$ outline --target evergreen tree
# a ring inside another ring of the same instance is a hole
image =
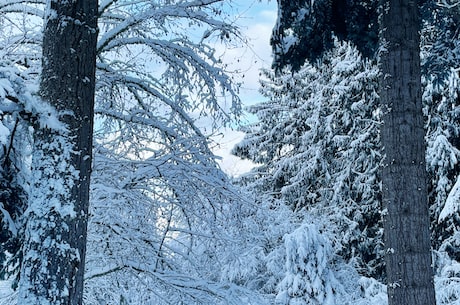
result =
[[[325,55],[317,66],[306,63],[297,73],[286,72],[277,76],[267,71],[267,80],[262,82],[262,93],[268,98],[267,102],[252,107],[251,111],[258,116],[259,122],[249,127],[250,131],[243,141],[234,148],[234,153],[261,165],[244,178],[260,194],[268,194],[281,200],[299,214],[306,212],[330,221],[330,229],[334,230],[340,240],[337,250],[347,261],[354,261],[365,275],[382,277],[382,254],[379,206],[380,200],[377,171],[380,163],[377,100],[377,67],[361,57],[357,49],[346,43],[336,42],[336,47]]]
[[[460,144],[460,123],[459,118],[460,110],[458,86],[459,77],[457,68],[460,64],[460,56],[459,33],[460,27],[458,10],[433,1],[426,1],[422,7],[423,16],[425,20],[422,32],[421,57],[423,77],[423,88],[424,111],[427,121],[427,165],[429,176],[429,199],[431,218],[432,241],[434,249],[447,252],[452,258],[458,261],[460,257],[460,241],[458,237],[457,230],[460,220],[458,212],[458,200],[450,200],[456,197],[456,190],[455,185],[458,180],[460,169],[458,164]]]
[[[277,296],[276,300],[276,304],[295,305],[313,305],[336,304],[336,294],[340,293],[343,288],[335,277],[331,267],[333,252],[331,242],[313,225],[304,225],[289,234],[285,235],[286,261],[286,274],[280,284],[280,291]]]
[[[422,74],[428,83],[432,83],[436,87],[442,85],[444,81],[450,77],[451,69],[456,69],[460,64],[460,43],[458,38],[460,27],[460,14],[458,10],[441,5],[439,1],[423,1],[420,7],[421,13],[423,20],[423,25],[421,35],[421,52]]]
[[[458,238],[457,229],[460,219],[458,213],[458,203],[455,185],[458,180],[460,170],[458,162],[460,155],[459,147],[460,123],[459,119],[460,111],[458,100],[458,85],[459,79],[457,71],[451,71],[450,76],[435,85],[431,80],[424,79],[425,87],[424,93],[425,109],[427,120],[427,165],[429,176],[429,198],[431,217],[432,244],[434,249],[448,252],[449,256],[458,261],[460,260],[460,242]]]
[[[456,216],[445,218],[439,223],[439,215],[454,184],[459,173],[457,163],[458,139],[459,129],[457,121],[457,92],[455,88],[457,73],[455,69],[458,65],[459,56],[458,39],[458,24],[459,15],[454,6],[442,4],[434,1],[418,1],[423,19],[422,38],[422,57],[421,68],[423,75],[423,93],[424,111],[427,120],[427,169],[430,175],[429,184],[429,200],[431,215],[432,241],[435,249],[447,250],[455,257],[458,243],[455,239]],[[279,1],[279,17],[273,36],[275,59],[274,66],[278,69],[286,65],[290,65],[295,69],[306,60],[316,61],[328,47],[320,41],[329,41],[331,35],[335,33],[342,39],[353,42],[363,52],[363,43],[349,36],[340,34],[340,30],[333,30],[335,22],[341,18],[328,18],[328,13],[339,6],[332,1],[303,2],[297,6],[287,2]],[[360,37],[375,37],[366,41],[375,44],[373,48],[368,49],[376,50],[377,23],[376,2],[367,2],[368,14],[362,14],[368,19],[362,23],[368,25],[366,34]],[[357,20],[353,18],[354,10],[350,10],[342,16],[347,24],[351,24]],[[347,33],[359,33],[358,27],[354,27],[355,31],[347,29]],[[351,1],[343,1],[340,5],[350,5]],[[317,20],[324,20],[321,24],[317,24]],[[303,15],[304,19],[294,17]],[[290,47],[282,49],[282,45]],[[364,49],[364,54],[369,54]]]

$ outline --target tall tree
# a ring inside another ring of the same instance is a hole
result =
[[[421,87],[419,16],[419,9],[416,1],[405,0],[382,1],[381,32],[381,52],[380,63],[381,67],[380,94],[383,119],[381,130],[381,141],[386,155],[382,171],[384,218],[387,275],[389,304],[407,305],[412,304],[435,304],[435,298],[431,262],[429,220],[427,196],[427,175],[425,165],[425,135],[422,108]]]
[[[458,188],[454,185],[459,181],[460,167],[460,116],[459,83],[460,77],[457,70],[460,64],[460,41],[459,37],[460,23],[460,12],[451,0],[452,6],[446,6],[446,1],[426,1],[421,8],[422,15],[425,21],[421,34],[421,57],[424,110],[426,116],[427,136],[427,165],[429,176],[429,200],[431,219],[431,225],[432,247],[440,253],[447,252],[450,257],[458,261],[460,260],[460,237],[458,233],[460,218],[458,211],[458,200],[451,200],[457,197]]]
[[[35,106],[49,113],[48,118],[42,117],[36,124],[32,162],[32,177],[25,235],[24,256],[21,272],[19,304],[81,304],[83,293],[83,278],[85,257],[92,147],[92,140],[95,81],[98,0],[48,0],[47,11],[43,40],[43,63],[40,87],[40,95],[43,100]]]

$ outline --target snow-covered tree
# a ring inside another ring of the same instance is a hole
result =
[[[459,252],[460,241],[458,238],[457,229],[460,219],[457,213],[459,202],[456,198],[456,185],[460,172],[458,163],[460,144],[460,135],[458,87],[458,68],[460,64],[460,53],[458,31],[458,12],[447,7],[429,1],[424,4],[423,9],[426,21],[422,31],[422,50],[421,55],[424,91],[423,95],[427,132],[426,138],[427,144],[427,166],[429,174],[429,199],[431,214],[432,240],[434,249],[445,251],[456,260],[460,259]]]
[[[334,36],[341,40],[353,42],[363,55],[373,58],[377,47],[378,35],[377,8],[380,1],[342,0],[318,0],[314,1],[302,0],[291,1],[287,0],[278,0],[278,18],[273,30],[271,42],[274,55],[274,61],[273,65],[276,70],[289,66],[296,71],[307,61],[313,62],[322,57],[323,53],[334,46]]]
[[[335,299],[335,295],[343,289],[340,283],[336,278],[331,263],[334,255],[331,243],[327,238],[324,233],[319,231],[315,225],[305,225],[300,227],[290,234],[285,235],[284,239],[286,252],[286,274],[280,284],[280,290],[276,299],[276,304],[297,305],[331,305],[338,304]]]
[[[273,303],[279,291],[279,285],[285,274],[286,252],[283,241],[284,236],[294,231],[302,220],[280,200],[268,194],[262,194],[255,192],[249,187],[245,195],[248,200],[244,207],[238,211],[241,218],[239,234],[240,238],[236,239],[238,250],[227,257],[222,264],[223,278],[261,294],[267,299],[269,303]]]
[[[225,255],[234,257],[234,241],[238,236],[239,209],[244,201],[219,169],[208,146],[208,138],[195,124],[197,118],[207,116],[215,127],[225,123],[240,111],[236,88],[219,59],[215,57],[212,45],[215,41],[232,42],[239,39],[237,31],[226,19],[222,1],[102,1],[99,6],[99,35],[97,47],[95,162],[91,195],[91,213],[88,245],[86,303],[131,301],[135,303],[176,304],[180,301],[190,304],[227,302],[241,304],[242,297],[256,301],[255,295],[247,296],[249,292],[228,283],[220,283],[220,261],[229,260]],[[6,18],[5,24],[10,24],[13,35],[5,35],[6,54],[29,77],[41,72],[40,57],[41,21],[43,17],[44,1],[1,1],[0,11],[15,18]]]
[[[454,239],[456,229],[457,217],[455,213],[457,205],[456,200],[448,200],[449,205],[443,211],[455,212],[439,223],[439,216],[449,194],[451,199],[456,197],[453,187],[458,175],[457,157],[458,153],[458,119],[456,82],[458,65],[458,11],[452,6],[447,6],[439,1],[424,1],[419,3],[423,18],[422,43],[422,70],[424,77],[424,92],[425,114],[428,119],[428,126],[426,139],[428,144],[427,159],[427,167],[430,177],[430,200],[433,236],[433,246],[437,249],[448,249],[452,256],[456,256],[458,241]],[[370,50],[375,50],[377,41],[377,1],[299,1],[295,2],[279,1],[279,17],[274,29],[272,41],[275,57],[274,68],[279,69],[285,66],[298,70],[306,60],[322,62],[322,54],[333,46],[331,37],[334,33],[341,40],[351,41],[362,52],[368,56],[372,57]],[[267,163],[260,156],[261,168],[267,166],[262,172],[270,174],[274,167],[272,163]],[[358,19],[353,13],[364,10]],[[381,244],[381,240],[371,240],[374,245]],[[360,32],[362,40],[352,38]],[[284,137],[272,140],[283,143]],[[280,155],[277,159],[282,160],[285,155]],[[271,141],[266,139],[265,146]],[[271,127],[268,125],[266,135]],[[278,77],[286,77],[282,73]],[[271,105],[273,110],[277,105]],[[255,131],[249,129],[249,134]],[[322,181],[321,175],[317,180]],[[282,93],[287,96],[291,93]],[[351,8],[347,10],[342,7]],[[320,186],[325,184],[320,182]]]
[[[136,303],[173,304],[182,303],[191,304],[229,302],[238,304],[245,293],[233,285],[227,286],[220,284],[219,269],[222,252],[234,253],[229,249],[233,236],[229,227],[237,218],[239,196],[218,168],[207,143],[207,136],[194,124],[197,116],[208,116],[217,125],[228,121],[230,113],[240,111],[235,88],[207,42],[234,37],[237,31],[217,15],[222,3],[218,1],[182,1],[175,3],[154,3],[145,0],[144,5],[117,2],[106,8],[107,18],[101,15],[102,31],[99,39],[98,84],[96,113],[100,124],[96,137],[98,147],[93,192],[92,233],[88,251],[95,254],[88,258],[89,274],[87,301],[96,303],[99,296],[104,295],[109,303],[125,300]],[[100,250],[102,240],[119,240],[105,244],[104,252]],[[124,189],[107,196],[107,190],[114,190]],[[108,266],[111,272],[96,272]],[[113,168],[117,169],[117,178],[113,179]],[[100,253],[106,255],[103,265]],[[187,36],[194,31],[197,37]]]
[[[31,165],[31,177],[28,204],[24,217],[26,223],[18,303],[23,304],[82,304],[89,198],[89,188],[91,168],[94,108],[97,28],[97,1],[53,1],[47,1],[47,12],[43,38],[43,65],[40,80],[40,93],[41,100],[36,103],[51,113],[50,119],[45,122],[39,121],[34,123],[34,141]]]
[[[430,177],[430,204],[432,220],[432,242],[435,249],[447,251],[452,258],[460,260],[460,240],[458,240],[457,228],[460,220],[458,212],[459,200],[456,186],[460,172],[458,162],[460,156],[459,145],[460,128],[459,121],[460,111],[458,101],[458,75],[456,71],[451,71],[449,77],[443,81],[435,83],[428,79],[425,80],[426,87],[424,92],[425,110],[428,119],[427,124],[427,166]]]
[[[353,261],[364,274],[382,276],[382,266],[379,188],[377,173],[381,158],[378,147],[379,139],[377,127],[379,123],[377,103],[377,67],[370,62],[361,58],[357,49],[349,44],[336,41],[336,47],[326,54],[317,65],[305,64],[296,74],[289,71],[276,76],[271,72],[266,73],[267,79],[262,82],[262,92],[268,100],[249,109],[260,118],[256,124],[248,127],[248,134],[243,141],[234,148],[234,153],[261,165],[244,178],[256,193],[267,194],[280,199],[300,215],[304,213],[316,215],[331,222],[330,226],[340,240],[337,250],[345,259]]]

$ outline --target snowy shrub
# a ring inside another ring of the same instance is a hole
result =
[[[341,285],[337,280],[334,274],[331,263],[333,254],[331,243],[326,237],[319,232],[316,226],[312,224],[305,224],[291,233],[285,236],[286,264],[286,271],[285,276],[279,286],[279,292],[276,298],[276,304],[297,305],[336,305],[336,293],[342,289]]]
[[[355,302],[351,304],[355,305],[387,305],[388,303],[387,297],[386,286],[373,278],[361,277],[358,282],[360,291],[360,298]]]

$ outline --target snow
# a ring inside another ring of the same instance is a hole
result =
[[[0,305],[15,305],[16,301],[17,293],[11,288],[12,282],[13,281],[0,281]]]
[[[57,131],[66,132],[68,131],[66,125],[62,123],[59,119],[60,114],[61,115],[65,113],[60,113],[47,102],[42,100],[37,97],[33,97],[25,106],[25,110],[37,116],[40,127],[45,129],[47,128],[52,129]]]
[[[15,237],[17,234],[18,229],[16,225],[16,224],[11,217],[11,216],[4,208],[2,203],[0,201],[0,213],[2,216],[4,222],[5,220],[7,224],[7,228]]]
[[[291,47],[296,45],[297,43],[298,45],[298,40],[297,36],[296,38],[292,29],[288,28],[289,29],[285,29],[284,34],[282,37],[282,43],[283,43],[281,47],[283,51],[283,52],[287,53]]]
[[[330,262],[332,255],[332,246],[325,236],[320,233],[315,225],[311,224],[304,224],[293,232],[285,236],[286,262],[286,273],[284,278],[280,284],[280,290],[276,299],[276,304],[299,304],[336,305],[335,296],[342,288],[340,284],[335,277],[331,269]]]
[[[5,145],[9,144],[8,143],[9,138],[10,134],[10,130],[2,124],[1,120],[0,122],[0,144]]]
[[[443,208],[440,214],[439,215],[438,222],[442,222],[443,221],[447,218],[459,212],[460,204],[460,175],[452,188],[446,200]]]

